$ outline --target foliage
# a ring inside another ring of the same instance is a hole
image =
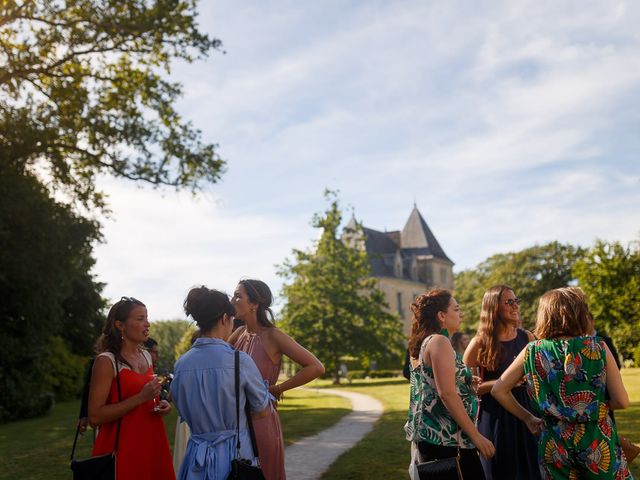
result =
[[[96,223],[78,216],[69,207],[53,201],[36,177],[15,171],[9,164],[0,161],[0,239],[0,365],[0,421],[41,414],[50,406],[51,400],[44,377],[47,368],[45,348],[51,336],[59,335],[64,338],[70,352],[81,355],[88,355],[100,325],[98,309],[101,304],[100,293],[102,287],[88,272],[95,262],[92,256],[92,243],[101,237]]]
[[[0,421],[44,413],[53,400],[46,390],[48,385],[61,391],[65,378],[53,379],[43,366],[50,337],[60,336],[70,354],[89,355],[103,321],[102,285],[90,273],[95,262],[92,256],[93,243],[101,239],[98,223],[77,213],[105,212],[106,206],[102,193],[96,190],[96,178],[102,174],[138,181],[197,190],[206,182],[217,182],[224,167],[214,145],[202,143],[200,132],[180,117],[173,105],[181,94],[181,85],[164,79],[174,59],[191,62],[222,46],[219,41],[199,32],[196,22],[196,0],[42,0],[24,1],[8,0],[0,3],[0,195],[3,199],[0,209],[0,319]]]
[[[594,246],[573,268],[580,286],[588,296],[590,309],[596,321],[596,328],[603,330],[611,336],[624,359],[633,358],[635,349],[640,342],[640,277],[640,241],[632,242],[626,247],[618,242],[597,241]]]
[[[1,3],[0,11],[0,162],[10,162],[17,170],[44,172],[56,188],[86,206],[104,207],[103,195],[95,190],[95,177],[104,173],[118,177],[177,187],[199,188],[202,180],[216,182],[225,163],[217,156],[215,145],[201,143],[201,133],[182,119],[174,107],[175,100],[182,94],[182,85],[164,80],[161,75],[169,73],[172,59],[190,62],[206,56],[211,49],[220,49],[221,43],[198,30],[196,20],[196,0],[46,0],[23,1],[8,0]]]
[[[494,285],[503,284],[511,286],[522,301],[520,310],[525,328],[534,328],[538,298],[548,290],[569,285],[575,281],[572,271],[573,264],[585,253],[583,248],[557,242],[552,242],[544,245],[538,245],[519,251],[493,255],[473,269],[463,271],[456,274],[454,294],[464,313],[463,328],[468,331],[476,331],[478,326],[482,300],[485,291]]]
[[[174,364],[178,357],[175,352],[177,346],[187,331],[189,331],[191,322],[179,319],[172,320],[156,321],[151,324],[150,336],[158,342],[159,356],[159,360],[156,369],[157,373],[173,372]]]
[[[191,347],[193,342],[193,337],[197,330],[198,330],[192,322],[188,327],[179,341],[174,348],[174,353],[176,360],[182,355],[188,351]]]
[[[368,377],[371,378],[389,378],[402,377],[402,370],[394,370],[387,369],[383,370],[353,370],[348,372],[348,379],[364,379]]]
[[[81,391],[85,368],[88,358],[83,356],[77,355],[70,352],[63,339],[58,336],[53,336],[48,341],[45,354],[45,362],[47,366],[44,375],[44,381],[49,390],[54,393],[56,401],[65,401],[77,398]]]
[[[338,234],[342,216],[336,194],[328,191],[325,195],[331,205],[323,214],[314,215],[312,225],[323,233],[310,251],[293,250],[293,260],[286,260],[279,270],[279,275],[285,278],[283,293],[286,302],[282,311],[282,328],[317,355],[336,381],[339,377],[340,358],[347,355],[361,358],[367,365],[370,361],[391,357],[400,357],[402,350],[402,330],[400,320],[389,312],[382,292],[377,288],[375,279],[370,276],[370,264],[365,250],[342,241]],[[353,229],[344,229],[346,235],[362,235],[362,228],[357,223]]]

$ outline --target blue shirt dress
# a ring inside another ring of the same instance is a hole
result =
[[[170,386],[173,401],[182,419],[186,421],[191,431],[191,436],[187,445],[185,456],[177,476],[181,480],[203,480],[226,479],[231,469],[231,462],[236,456],[236,409],[235,392],[234,349],[223,340],[212,338],[198,338],[188,352],[183,355],[175,364],[174,378]],[[270,395],[254,362],[247,354],[240,352],[240,426],[241,458],[254,460],[255,456],[252,449],[244,406],[248,400],[251,411],[260,411],[270,406]]]

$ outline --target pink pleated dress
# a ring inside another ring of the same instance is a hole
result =
[[[281,423],[277,412],[273,405],[270,413],[265,417],[253,421],[261,468],[267,480],[286,480],[284,462],[284,444]],[[234,347],[238,350],[245,352],[251,356],[258,368],[263,378],[268,381],[270,385],[274,385],[278,379],[281,363],[274,364],[265,349],[259,335],[248,332],[245,327],[240,327],[244,329],[236,341]]]

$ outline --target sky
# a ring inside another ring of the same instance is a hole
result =
[[[97,246],[95,276],[106,285],[104,295],[115,301],[125,294],[145,301],[151,320],[183,318],[182,302],[191,286],[202,284],[232,293],[239,278],[260,278],[268,283],[277,297],[283,281],[275,272],[294,249],[307,249],[320,234],[310,226],[313,215],[328,208],[323,193],[326,187],[338,191],[346,222],[352,214],[367,227],[380,230],[401,230],[415,203],[458,272],[473,267],[491,255],[553,241],[589,246],[597,239],[627,243],[640,238],[640,3],[631,1],[573,2],[519,1],[463,2],[451,1],[201,1],[199,27],[222,41],[226,53],[214,52],[208,59],[191,64],[175,63],[170,79],[183,83],[184,94],[177,106],[182,115],[202,131],[203,140],[216,144],[228,167],[220,182],[197,194],[142,186],[121,180],[101,179],[100,186],[108,194],[112,217],[104,221],[105,243]]]

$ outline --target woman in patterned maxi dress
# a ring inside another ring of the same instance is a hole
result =
[[[484,479],[478,453],[490,459],[495,453],[494,445],[478,432],[474,424],[477,408],[477,399],[474,389],[471,370],[465,366],[460,355],[455,353],[448,338],[438,332],[445,330],[452,334],[459,329],[461,318],[459,306],[448,290],[435,289],[417,297],[411,306],[413,314],[411,335],[409,341],[409,350],[411,357],[411,386],[408,419],[405,425],[406,438],[418,449],[420,461],[424,462],[438,459],[454,457],[460,452],[460,466],[464,478]]]
[[[229,341],[236,349],[248,353],[256,364],[264,380],[275,399],[280,400],[284,391],[306,384],[324,373],[324,366],[315,356],[275,326],[272,322],[273,316],[270,309],[273,299],[269,287],[261,280],[245,279],[240,281],[235,290],[232,302],[236,310],[236,318],[243,320],[246,325],[234,331]],[[280,421],[274,401],[267,416],[254,422],[254,428],[260,463],[266,480],[282,480],[286,478],[284,463],[284,444]],[[284,354],[302,367],[295,375],[281,383],[277,384],[281,361]]]
[[[492,394],[506,409],[526,423],[532,434],[540,433],[538,456],[542,478],[547,479],[632,479],[626,459],[620,447],[616,427],[610,416],[610,409],[626,408],[630,402],[611,352],[602,340],[589,335],[592,320],[584,294],[579,288],[569,287],[549,291],[540,298],[535,333],[540,339],[528,344],[493,387]],[[511,391],[524,374],[526,378],[528,391],[539,419],[516,403]],[[610,399],[605,398],[605,389],[609,391]]]

